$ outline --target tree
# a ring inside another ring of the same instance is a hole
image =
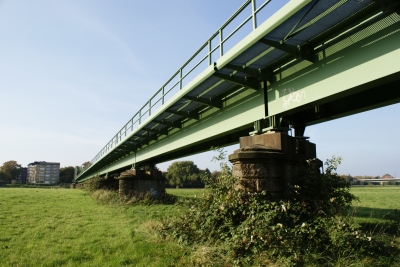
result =
[[[200,176],[201,170],[191,161],[178,161],[172,163],[168,168],[166,177],[168,181],[168,185],[175,187],[204,187],[204,183],[201,180]]]
[[[18,161],[11,160],[4,163],[3,164],[1,168],[1,171],[5,173],[5,176],[3,173],[3,180],[8,181],[13,180],[17,178],[21,171],[21,165],[16,162]]]
[[[92,162],[88,161],[86,162],[85,162],[82,164],[83,168],[86,168],[90,166],[92,164],[90,163]]]
[[[221,171],[218,171],[216,170],[212,172],[210,176],[212,180],[218,179],[216,178],[221,175]]]
[[[59,183],[72,183],[72,182],[74,178],[75,168],[71,166],[67,167],[60,168]]]
[[[11,177],[5,172],[0,169],[0,181],[10,181],[11,179]]]

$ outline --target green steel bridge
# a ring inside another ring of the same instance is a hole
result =
[[[89,165],[76,175],[75,182],[81,182],[97,175],[118,173],[136,166],[148,166],[205,151],[214,146],[223,146],[238,143],[239,137],[277,130],[287,130],[289,125],[294,128],[296,136],[303,136],[305,127],[322,122],[400,102],[400,0],[247,0],[230,19],[207,40],[200,48],[143,106],[112,138],[91,161]]]

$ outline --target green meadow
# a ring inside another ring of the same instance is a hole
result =
[[[353,204],[356,222],[370,228],[373,231],[379,231],[389,227],[393,228],[394,224],[400,225],[400,186],[365,186],[361,187],[352,187],[351,192],[360,199],[358,201],[354,201]]]
[[[153,230],[161,217],[170,216],[178,211],[174,205],[130,206],[115,205],[111,206],[98,204],[85,190],[8,188],[0,190],[0,266],[172,266],[178,263],[185,254],[189,253],[189,248],[185,248],[173,242],[160,240]]]
[[[160,219],[177,215],[183,207],[176,205],[128,205],[124,204],[104,205],[95,200],[88,191],[80,190],[61,189],[53,188],[0,188],[0,266],[190,266],[195,265],[196,259],[201,253],[201,248],[195,248],[181,245],[174,241],[167,238],[161,238],[156,230],[161,227]],[[400,186],[374,186],[372,187],[352,187],[352,193],[359,197],[360,202],[354,202],[357,222],[376,229],[399,223],[400,197]],[[202,197],[204,191],[200,189],[167,189],[168,193],[181,197]]]

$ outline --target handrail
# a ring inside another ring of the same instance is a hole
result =
[[[251,32],[257,28],[257,14],[263,9],[272,1],[278,2],[278,0],[265,0],[256,10],[256,0],[247,0],[216,32],[187,60],[147,102],[133,116],[111,139],[90,162],[78,175],[79,176],[82,174],[104,156],[117,147],[117,144],[123,140],[122,136],[126,137],[129,129],[131,133],[134,129],[134,125],[140,126],[143,122],[143,117],[147,115],[150,116],[152,108],[161,100],[162,101],[161,105],[165,105],[165,96],[168,94],[179,85],[179,90],[183,89],[183,80],[203,63],[208,58],[208,66],[217,60],[212,60],[213,53],[219,49],[219,57],[224,56],[224,44],[244,26],[251,20],[253,26]],[[242,22],[223,39],[223,32],[226,27],[231,24],[233,20],[241,14],[251,3],[251,14]],[[206,50],[206,54],[189,70],[183,75],[184,69],[204,50]],[[219,36],[219,43],[212,49],[212,41]],[[166,90],[166,88],[175,78],[179,79],[174,83],[172,87]],[[157,99],[154,98],[161,92],[161,96]]]

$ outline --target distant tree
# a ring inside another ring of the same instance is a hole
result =
[[[202,173],[204,173],[209,176],[211,176],[211,173],[209,169],[207,168],[204,170],[199,171]]]
[[[351,184],[352,183],[354,179],[350,174],[346,175],[343,174],[339,176],[347,181],[346,182],[350,183]]]
[[[214,181],[221,173],[221,171],[213,171],[210,176]]]
[[[166,177],[168,181],[168,185],[174,187],[184,187],[188,188],[193,187],[204,187],[204,183],[201,180],[200,176],[201,170],[191,161],[178,161],[174,162],[168,167]],[[209,172],[208,168],[205,170]]]
[[[2,175],[6,178],[2,180],[8,181],[16,179],[19,175],[21,171],[21,165],[16,162],[18,161],[11,160],[4,163],[3,164],[0,169],[3,172],[7,175]]]
[[[92,162],[88,161],[86,162],[85,162],[82,164],[83,168],[86,168],[90,166],[92,164],[90,163]]]
[[[12,179],[11,178],[7,173],[0,169],[0,181],[3,181],[8,182]]]
[[[72,182],[74,178],[75,168],[71,166],[67,166],[69,167],[64,167],[60,168],[59,183],[72,183]]]

